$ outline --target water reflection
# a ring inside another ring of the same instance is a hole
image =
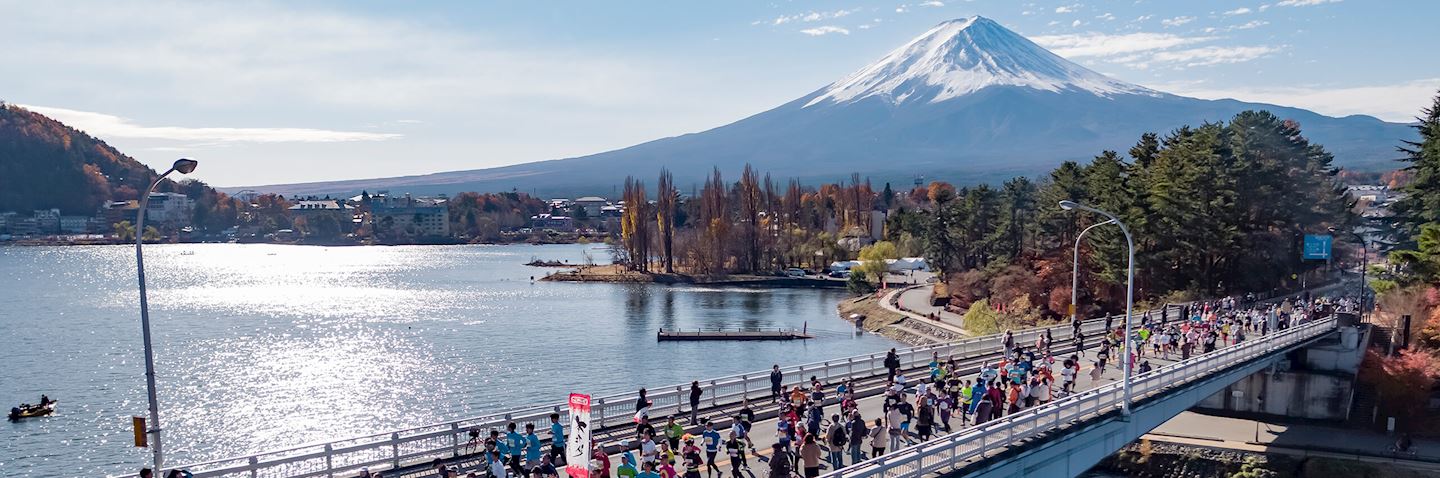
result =
[[[529,277],[546,271],[521,265],[532,258],[581,262],[588,246],[465,246],[328,248],[262,245],[162,245],[146,248],[159,387],[170,461],[194,462],[554,401],[573,390],[601,394],[763,369],[774,363],[799,363],[886,349],[892,344],[879,336],[854,338],[851,325],[834,317],[834,304],[845,294],[834,291],[614,284],[529,283]],[[123,247],[71,247],[67,248],[0,248],[0,336],[7,340],[0,355],[8,370],[0,385],[0,404],[33,401],[43,392],[63,401],[56,418],[0,426],[0,476],[93,476],[133,472],[149,455],[129,445],[128,418],[146,411],[131,249]],[[657,327],[801,327],[806,321],[819,338],[806,342],[697,343],[655,341]]]

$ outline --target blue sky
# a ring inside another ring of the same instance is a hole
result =
[[[161,167],[182,154],[203,160],[197,178],[225,186],[390,176],[478,168],[583,155],[722,125],[802,96],[859,69],[943,20],[984,15],[1076,62],[1116,78],[1173,93],[1209,98],[1227,97],[1303,107],[1331,115],[1368,114],[1392,121],[1409,121],[1440,88],[1440,32],[1429,23],[1440,16],[1440,2],[1339,0],[1044,2],[1005,1],[553,2],[130,2],[0,1],[6,27],[0,30],[0,99],[34,108],[98,136],[148,164]]]

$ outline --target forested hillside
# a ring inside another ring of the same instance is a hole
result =
[[[155,179],[156,172],[98,139],[50,118],[15,105],[0,103],[0,211],[25,211],[44,208],[60,208],[64,214],[91,215],[104,201],[134,199]],[[158,189],[170,191],[177,185],[168,181]]]

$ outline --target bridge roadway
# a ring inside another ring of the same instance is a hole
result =
[[[750,455],[748,461],[753,476],[764,477],[768,472],[766,468],[772,445],[777,442],[778,408],[767,398],[751,401],[752,409],[757,413],[757,420],[752,426],[752,439],[762,460]],[[883,418],[882,409],[886,379],[883,375],[857,382],[857,405],[869,428],[873,428],[875,418]],[[612,477],[622,454],[632,448],[627,442],[635,437],[633,425],[605,429],[594,437],[606,444],[611,459]],[[741,405],[702,409],[701,417],[716,421],[718,430],[725,437]],[[1077,377],[1077,392],[1122,380],[1122,370],[1113,362],[1107,368],[1100,380],[1092,380],[1089,376]],[[958,361],[963,378],[975,379],[985,362],[999,360],[998,355],[984,355]],[[401,469],[397,476],[408,478],[438,477],[429,464]],[[447,461],[464,472],[480,470],[482,462],[475,458]],[[903,372],[912,384],[919,378],[928,376],[928,368],[912,368]],[[825,417],[838,413],[838,398],[831,396],[826,400]],[[697,433],[701,427],[687,426],[687,414],[676,415],[676,419],[691,433]],[[1056,349],[1061,360],[1075,351],[1074,346],[1066,345]],[[718,466],[728,474],[731,460],[722,456],[717,459]],[[1098,346],[1098,340],[1087,340],[1087,356],[1093,360],[1093,348]],[[1173,360],[1146,357],[1157,367],[1170,364]],[[950,421],[955,430],[961,429],[961,419],[957,416]],[[665,416],[658,416],[655,423],[658,430],[664,424]],[[868,438],[862,448],[868,457],[870,450]],[[847,450],[845,461],[848,466],[850,459]],[[831,395],[835,389],[827,384]],[[822,471],[830,467],[822,464]],[[936,431],[937,436],[944,432]]]
[[[1134,404],[1131,417],[1122,417],[1118,408],[1123,398],[1120,383],[1110,383],[991,422],[825,474],[820,478],[917,478],[925,476],[983,478],[1040,476],[1047,477],[1072,477],[1081,475],[1105,457],[1235,381],[1261,371],[1282,360],[1290,352],[1335,334],[1337,320],[1332,317],[1288,329],[1137,375],[1132,382]]]
[[[548,414],[555,412],[566,415],[561,403],[511,412],[296,447],[264,453],[183,466],[198,478],[267,476],[296,478],[356,476],[362,468],[385,471],[385,476],[423,477],[435,475],[429,463],[438,458],[468,471],[477,468],[479,455],[466,455],[466,433],[470,430],[504,429],[506,423],[513,422],[522,428],[532,422],[543,441],[548,442]],[[705,390],[700,415],[715,418],[721,430],[727,429],[744,400],[750,400],[757,415],[754,438],[758,450],[774,441],[776,408],[769,405],[769,371],[761,371],[700,382]],[[854,381],[864,417],[871,420],[880,416],[878,410],[886,379],[883,352],[783,368],[785,388],[808,382],[811,375],[819,378],[831,390],[846,379]],[[966,339],[952,343],[900,349],[901,370],[913,378],[926,371],[933,353],[944,359],[954,356],[964,375],[975,375],[984,363],[999,360],[1002,336],[998,334]],[[605,446],[608,452],[619,453],[633,436],[634,393],[594,398],[592,408],[593,437]],[[658,426],[667,415],[688,416],[688,384],[650,389],[651,414]],[[1071,354],[1071,326],[1067,324],[1016,331],[1016,344],[1031,346],[1042,331],[1050,329],[1060,356]],[[1104,329],[1104,318],[1082,322],[1087,348],[1098,346],[1097,334]],[[1164,314],[1154,310],[1152,320],[1158,321],[1165,315],[1172,321],[1178,320],[1178,307],[1173,306]],[[687,426],[693,434],[700,427]],[[619,465],[618,454],[611,463]],[[1080,378],[1082,386],[1089,377]],[[1123,319],[1115,318],[1117,327]]]

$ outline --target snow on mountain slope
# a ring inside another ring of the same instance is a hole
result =
[[[1416,136],[1411,127],[1366,116],[1330,117],[1301,109],[1231,100],[1203,100],[1160,92],[1107,77],[1062,58],[990,20],[974,17],[943,23],[850,76],[774,108],[719,127],[586,156],[420,176],[234,188],[289,194],[352,194],[383,189],[421,194],[521,190],[545,196],[611,195],[626,176],[651,177],[664,167],[673,173],[677,184],[699,186],[717,167],[730,179],[747,164],[780,178],[796,178],[808,183],[843,180],[857,172],[879,183],[907,184],[917,176],[966,184],[1002,181],[1016,175],[1041,175],[1064,160],[1086,161],[1105,150],[1125,151],[1145,132],[1165,133],[1179,127],[1226,120],[1242,110],[1264,110],[1301,123],[1305,136],[1335,155],[1337,166],[1393,169],[1394,147]]]
[[[1022,86],[1046,91],[1081,90],[1101,96],[1124,94],[1161,95],[1156,91],[1110,78],[1062,58],[987,18],[976,16],[942,23],[874,63],[829,86],[804,106],[808,107],[828,101],[840,103],[856,101],[868,97],[879,97],[896,104],[912,101],[939,102],[965,95],[990,86]]]

